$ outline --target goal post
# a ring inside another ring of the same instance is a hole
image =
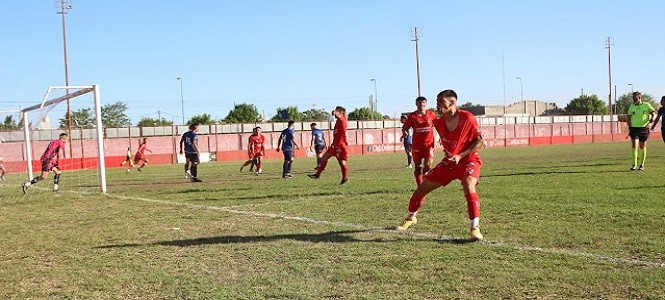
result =
[[[49,87],[41,104],[34,105],[21,110],[23,122],[24,136],[24,140],[26,147],[26,153],[27,169],[29,180],[33,180],[32,153],[30,123],[28,113],[32,111],[39,110],[52,106],[67,100],[87,94],[92,92],[94,100],[94,115],[97,140],[98,169],[99,187],[101,192],[105,194],[107,190],[106,183],[106,175],[103,130],[99,85],[95,84],[90,86],[61,86]],[[63,96],[50,100],[46,100],[52,90],[64,90],[76,90]]]

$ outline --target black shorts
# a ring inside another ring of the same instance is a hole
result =
[[[284,160],[287,161],[293,160],[293,150],[282,150],[283,156],[284,156]]]
[[[325,151],[326,146],[324,145],[315,145],[314,148],[315,152],[317,155],[323,153],[324,149]]]
[[[59,168],[58,164],[53,160],[45,160],[41,161],[41,171],[44,172],[48,172],[52,171],[53,168]]]
[[[410,143],[404,143],[404,148],[406,152],[411,152],[412,150],[412,144]]]
[[[200,162],[199,155],[198,153],[186,153],[185,156],[188,161],[194,163],[198,163]]]
[[[646,142],[648,139],[649,133],[650,131],[648,126],[646,127],[629,127],[629,135],[632,141],[637,139],[641,142]]]

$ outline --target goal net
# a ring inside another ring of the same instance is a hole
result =
[[[65,86],[49,87],[42,101],[36,104],[10,113],[0,114],[1,121],[3,125],[0,129],[0,155],[3,159],[2,163],[5,170],[4,181],[0,181],[3,186],[0,193],[7,198],[15,197],[19,198],[27,196],[34,197],[71,194],[78,195],[89,193],[106,192],[106,177],[100,97],[98,84],[89,86]],[[56,166],[61,173],[56,181],[52,166]],[[62,140],[63,144],[56,148],[54,146],[59,144],[58,140]]]

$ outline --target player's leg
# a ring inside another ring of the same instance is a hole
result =
[[[184,167],[185,177],[187,178],[191,178],[192,176],[192,174],[190,170],[190,166],[191,162],[190,160],[190,156],[189,154],[185,154],[185,162]]]
[[[480,213],[480,199],[476,191],[476,187],[478,183],[478,178],[471,176],[467,176],[461,180],[464,191],[466,201],[467,205],[468,217],[470,221],[470,240],[475,241],[482,240],[483,236],[480,231],[479,227]]]
[[[639,141],[636,137],[634,140],[631,136],[632,157],[632,165],[631,170],[636,170],[637,166],[638,156],[638,145]]]
[[[647,152],[647,148],[646,143],[647,145],[647,141],[646,136],[643,140],[643,138],[640,138],[639,143],[639,147],[641,154],[641,160],[638,170],[644,170],[645,161],[646,161]]]
[[[59,187],[59,183],[61,172],[57,166],[55,166],[51,169],[54,173],[54,182],[53,191],[56,192],[58,191]]]
[[[404,147],[407,158],[407,163],[406,167],[408,168],[412,168],[413,167],[412,164],[413,158],[412,153],[411,144],[404,144]]]
[[[336,151],[332,148],[328,148],[328,149],[322,157],[321,160],[320,164],[315,174],[309,174],[307,175],[311,178],[319,178],[321,173],[324,171],[327,166],[328,161],[333,155],[334,157],[334,151]]]
[[[341,148],[339,149],[338,149],[336,157],[340,166],[342,177],[340,184],[341,185],[345,184],[349,181],[348,172],[349,170],[347,162],[348,158],[348,154],[346,148]]]
[[[255,158],[252,160],[254,164],[254,170],[259,174],[263,173],[262,172],[262,155],[260,154],[256,154]]]
[[[441,186],[441,183],[437,181],[426,179],[424,179],[422,183],[418,185],[417,189],[413,193],[409,201],[408,210],[407,214],[405,218],[400,225],[398,225],[396,229],[400,231],[407,230],[411,226],[417,223],[416,215],[420,208],[424,202],[427,194]]]
[[[201,182],[201,181],[198,177],[198,166],[200,162],[199,155],[200,154],[189,154],[191,163],[191,165],[190,169],[192,178],[192,182]]]
[[[412,148],[413,159],[415,164],[414,169],[414,176],[416,180],[417,185],[420,185],[423,181],[424,176],[423,167],[424,163],[423,163],[425,159],[423,154],[422,149]]]

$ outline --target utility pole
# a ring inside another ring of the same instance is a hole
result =
[[[609,36],[610,37],[607,37],[605,48],[608,49],[608,68],[609,88],[609,93],[608,98],[610,110],[610,115],[612,115],[612,85],[611,64],[611,49],[614,44],[613,37]]]
[[[162,121],[161,112],[159,109],[157,113],[158,113],[158,119],[161,126]]]
[[[419,57],[419,40],[418,27],[414,27],[413,36],[412,40],[410,40],[415,42],[416,61],[417,75],[417,82],[418,94],[419,98],[422,95],[421,90],[420,70]]]
[[[60,4],[60,11],[57,12],[57,14],[61,14],[62,25],[63,41],[63,45],[65,81],[65,86],[69,86],[68,65],[68,57],[66,37],[66,18],[67,10],[72,9],[71,3],[65,0],[59,0]],[[72,147],[71,138],[72,140],[71,127],[72,123],[71,112],[70,99],[67,99],[67,122],[68,140],[70,156],[71,158],[72,154]],[[66,94],[69,95],[69,89],[66,89]]]

